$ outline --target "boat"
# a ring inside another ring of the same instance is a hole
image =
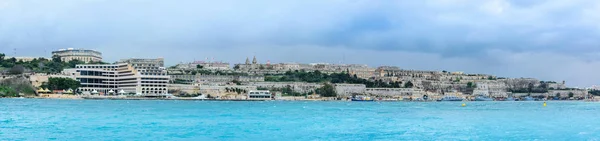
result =
[[[495,101],[491,98],[486,96],[477,96],[475,99],[475,101]]]
[[[370,97],[366,96],[356,96],[352,98],[351,101],[374,101],[374,99]]]
[[[524,97],[522,101],[535,101],[535,99],[533,97],[529,96],[525,97]]]
[[[441,99],[437,101],[463,101],[463,99],[455,96],[446,96]]]
[[[507,97],[509,98],[505,98],[504,101],[515,101],[517,100],[513,97]]]

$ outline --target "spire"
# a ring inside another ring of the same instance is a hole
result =
[[[251,64],[250,63],[249,58],[247,56],[245,63],[247,65]]]
[[[252,64],[257,64],[257,60],[255,56],[253,58]]]

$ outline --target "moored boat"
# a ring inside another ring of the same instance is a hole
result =
[[[485,96],[477,96],[475,99],[475,101],[493,101],[493,99],[489,97]]]
[[[517,100],[513,97],[509,97],[507,98],[506,98],[502,101],[515,101]]]
[[[446,96],[441,99],[437,101],[463,101],[463,99],[455,96]]]
[[[356,96],[352,98],[351,101],[374,101],[374,99],[370,97],[366,96]]]
[[[523,101],[535,101],[535,99],[534,98],[530,96],[527,96],[523,98]]]

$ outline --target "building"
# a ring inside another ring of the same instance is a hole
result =
[[[61,58],[62,61],[67,62],[73,60],[77,60],[86,62],[98,62],[102,61],[102,55],[99,51],[84,49],[77,49],[69,48],[67,49],[60,49],[57,51],[53,51],[52,54],[53,56],[57,56]]]
[[[131,64],[133,68],[143,73],[143,74],[156,75],[159,73],[165,73],[166,75],[166,71],[164,65],[164,58],[150,59],[133,58],[129,59],[122,59],[118,62],[123,63]]]
[[[270,94],[270,91],[258,90],[252,90],[248,92],[247,97],[249,99],[257,99],[268,100],[272,99],[273,96],[271,92]]]
[[[198,75],[170,75],[171,80],[170,78],[171,83],[184,83],[188,84],[197,83],[223,83],[235,81],[244,82],[263,82],[264,80],[264,76],[247,76],[227,75],[200,75],[196,74]]]
[[[364,94],[365,92],[366,86],[363,84],[336,84],[334,85],[336,92],[337,96],[341,97],[345,97],[352,96],[356,94]]]
[[[197,61],[190,64],[190,67],[195,68],[199,65],[202,66],[203,69],[214,70],[231,70],[230,65],[229,63],[225,62],[211,62]]]
[[[292,89],[292,90],[296,92],[303,93],[313,92],[318,88],[322,87],[324,85],[317,83],[316,83],[296,82],[250,82],[246,85],[253,86],[257,86],[255,87],[265,89],[269,89],[276,88],[274,89],[288,88],[288,87]]]
[[[74,76],[81,84],[81,86],[78,90],[84,93],[94,94],[94,92],[98,92],[98,94],[111,94],[111,92],[119,92],[122,90],[127,93],[132,93],[145,95],[168,94],[167,84],[168,86],[169,77],[164,69],[159,69],[164,67],[156,61],[155,64],[149,63],[143,63],[131,61],[132,64],[128,63],[106,64],[80,65],[76,65]]]
[[[230,64],[226,62],[218,62],[220,61],[213,62],[199,61],[195,61],[191,63],[183,63],[176,65],[177,69],[185,69],[183,70],[192,69],[197,69],[199,65],[200,67],[201,65],[201,69],[210,70],[217,70],[226,71],[231,70]]]
[[[422,95],[427,94],[422,89],[410,88],[367,88],[365,91],[366,94],[377,96],[387,96],[391,97],[406,96],[411,96],[422,97]]]

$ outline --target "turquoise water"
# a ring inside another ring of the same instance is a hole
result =
[[[77,100],[24,99],[0,99],[0,140],[600,140],[600,103],[574,102],[548,102],[548,107],[543,107],[541,102],[468,102],[466,107],[461,107],[461,102],[432,102],[428,103],[404,102],[308,102],[300,101],[238,102],[196,101],[145,101]]]

